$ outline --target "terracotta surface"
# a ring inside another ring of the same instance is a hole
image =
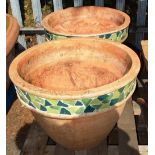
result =
[[[126,14],[118,10],[110,8],[104,7],[90,6],[86,6],[84,7],[72,8],[68,8],[63,10],[57,11],[50,14],[44,18],[42,23],[45,29],[55,34],[59,34],[68,36],[81,35],[93,35],[116,32],[117,31],[121,30],[129,26],[130,21],[130,17]]]
[[[49,90],[59,90],[61,91],[70,90],[72,91],[81,90],[98,87],[112,82],[116,80],[121,77],[121,73],[115,74],[109,71],[104,66],[104,64],[97,65],[89,63],[77,61],[66,61],[68,62],[53,64],[55,65],[49,65],[38,68],[26,76],[25,75],[25,80],[27,81],[31,81],[31,85],[32,84],[39,87],[48,89]]]
[[[65,147],[74,150],[78,150],[91,148],[97,146],[110,132],[118,120],[124,108],[126,101],[125,101],[118,107],[116,107],[111,110],[109,110],[106,112],[100,112],[88,115],[89,116],[86,115],[82,117],[63,119],[48,117],[44,117],[38,113],[34,111],[33,110],[33,115],[40,125],[53,140]]]
[[[145,64],[148,70],[148,40],[142,40],[141,42],[143,55],[145,63]]]
[[[57,142],[66,147],[72,149],[81,149],[93,147],[102,141],[111,130],[116,123],[123,109],[126,102],[134,92],[135,86],[126,98],[122,100],[115,105],[98,112],[87,113],[80,115],[72,115],[48,113],[45,111],[38,110],[28,105],[30,103],[32,106],[33,99],[37,98],[36,103],[41,102],[41,100],[45,101],[44,104],[50,103],[44,100],[47,99],[52,100],[52,105],[54,99],[63,100],[68,99],[69,101],[76,100],[83,98],[93,98],[110,93],[115,90],[118,90],[114,96],[115,97],[120,96],[119,89],[135,79],[140,69],[140,62],[137,55],[129,48],[122,44],[95,38],[76,38],[72,39],[69,39],[53,41],[38,45],[31,48],[22,53],[17,57],[15,59],[11,65],[9,72],[11,79],[15,85],[21,89],[28,98],[24,100],[22,95],[20,99],[20,102],[32,111],[35,118],[47,133],[50,136]],[[68,79],[65,77],[67,72],[66,65],[71,67],[67,70],[71,72],[70,77]],[[46,81],[40,86],[37,82],[41,80]],[[67,89],[67,85],[61,83],[61,82],[67,81],[69,89]],[[102,78],[98,75],[100,71]],[[64,77],[59,76],[61,72]],[[86,75],[85,72],[92,75]],[[28,100],[28,104],[24,103]],[[40,99],[36,96],[42,97]],[[72,73],[75,76],[71,76]],[[97,82],[94,83],[95,79]]]
[[[8,72],[9,66],[15,56],[15,52],[14,45],[17,39],[19,32],[19,26],[15,18],[10,15],[7,14],[6,17],[6,90],[8,90],[10,84],[10,80],[8,74]]]
[[[12,16],[8,14],[6,16],[6,26],[7,24],[6,31],[6,55],[8,55],[12,48],[13,48],[16,41],[18,37],[19,31],[20,28],[16,19]]]
[[[137,55],[129,48],[124,45],[117,43],[111,41],[93,38],[76,38],[72,39],[59,40],[45,43],[41,45],[34,46],[21,54],[15,59],[10,68],[10,76],[13,82],[20,88],[33,94],[48,98],[59,99],[59,98],[64,99],[82,98],[87,97],[91,97],[104,94],[110,92],[123,86],[127,83],[133,80],[136,76],[139,70],[140,66],[140,62]],[[111,83],[98,87],[77,91],[73,91],[67,90],[63,91],[53,90],[47,91],[47,89],[38,87],[32,84],[31,85],[31,81],[25,81],[25,77],[30,74],[35,70],[39,68],[54,64],[58,62],[64,62],[71,61],[78,61],[90,63],[94,66],[102,66],[108,70],[108,72],[111,72],[121,78]],[[125,75],[122,77],[119,75]],[[132,63],[132,68],[130,67]]]

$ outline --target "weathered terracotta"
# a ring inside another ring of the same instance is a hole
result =
[[[42,24],[46,31],[46,36],[47,40],[58,39],[60,39],[70,37],[96,37],[105,39],[109,39],[115,41],[121,42],[125,41],[128,35],[128,28],[130,21],[130,17],[125,13],[121,11],[114,9],[106,7],[90,6],[86,6],[82,7],[76,7],[78,8],[73,7],[57,11],[52,13],[48,15],[43,19]]]
[[[15,18],[8,14],[6,16],[6,62],[7,60],[6,65],[6,90],[8,90],[10,84],[10,80],[8,74],[8,72],[9,66],[15,56],[15,51],[14,46],[18,37],[19,31],[19,26]]]
[[[148,40],[142,40],[141,43],[143,55],[144,62],[147,70],[148,70]]]
[[[136,84],[136,80],[135,80],[140,68],[140,62],[137,55],[129,48],[121,44],[106,40],[94,38],[75,38],[73,39],[57,40],[32,47],[19,55],[19,56],[15,58],[10,67],[9,71],[10,77],[16,87],[18,98],[25,106],[31,110],[38,123],[42,126],[49,136],[51,136],[55,141],[68,148],[77,150],[92,147],[98,144],[103,138],[107,136],[117,121],[124,108],[125,103],[131,96],[135,89]]]

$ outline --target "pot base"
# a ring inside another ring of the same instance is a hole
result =
[[[33,111],[33,115],[37,121],[40,125],[53,140],[65,147],[72,150],[80,150],[85,149],[92,148],[98,145],[110,132],[118,120],[120,115],[124,109],[125,103],[120,106],[112,110],[105,112],[98,113],[91,115],[74,119],[56,119],[48,117],[44,117],[41,115]]]

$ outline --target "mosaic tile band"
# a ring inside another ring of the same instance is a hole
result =
[[[17,87],[16,86],[16,91],[20,99],[21,100],[28,105],[43,112],[56,114],[75,115],[81,115],[85,113],[95,112],[100,111],[106,108],[110,108],[110,107],[127,98],[127,97],[130,93],[135,87],[136,83],[136,80],[134,80],[132,81],[123,87],[110,93],[95,97],[96,98],[86,98],[78,100],[59,100],[42,98],[29,93],[24,91]]]
[[[96,37],[98,38],[107,39],[114,41],[120,42],[124,42],[128,36],[128,27],[120,31],[112,33],[106,34],[97,35]],[[45,30],[46,32],[45,31],[47,41],[54,40],[69,38],[71,38],[71,36],[60,35],[51,33]]]

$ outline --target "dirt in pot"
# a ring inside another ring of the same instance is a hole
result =
[[[52,13],[47,16],[43,21],[43,24],[45,28],[52,32],[64,34],[68,35],[73,34],[71,35],[93,34],[97,34],[110,32],[116,30],[125,23],[126,19],[124,15],[116,10],[102,7],[98,7],[91,6],[87,7],[71,8],[70,8],[58,11],[59,12]]]
[[[120,72],[115,70],[115,73],[111,72],[108,68],[103,65],[100,64],[96,65],[88,62],[80,61],[68,61],[64,62],[60,62],[55,64],[48,64],[38,68],[34,70],[25,76],[25,80],[34,85],[43,88],[50,90],[56,90],[63,91],[67,90],[72,91],[82,90],[92,88],[98,87],[112,82],[123,76]]]
[[[116,28],[122,24],[117,21],[114,21],[106,19],[103,20],[102,18],[95,17],[93,18],[74,19],[74,18],[70,20],[62,22],[61,24],[57,24],[53,27],[54,31],[58,31],[59,33],[63,33],[80,34],[85,34],[100,33],[107,32],[111,30],[112,29]]]

